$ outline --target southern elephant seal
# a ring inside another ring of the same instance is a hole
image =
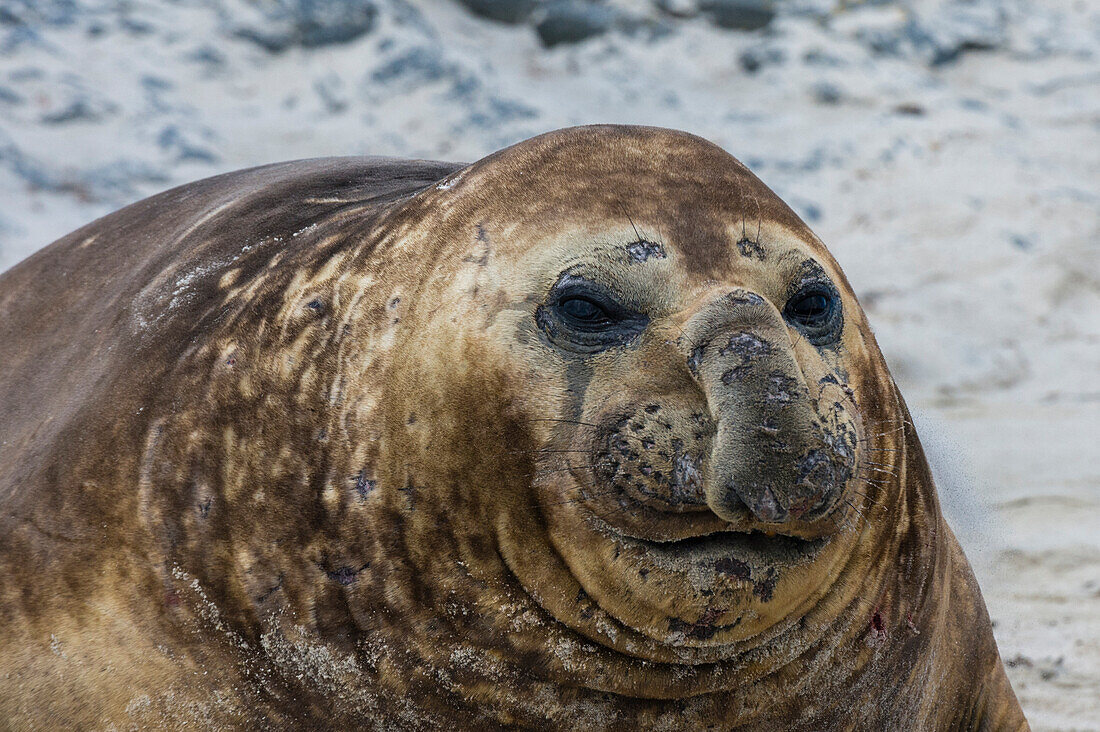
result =
[[[859,305],[836,262],[801,220],[738,161],[699,137],[653,128],[598,126],[563,130],[529,140],[469,165],[361,158],[301,161],[228,174],[168,191],[98,220],[0,276],[0,398],[4,434],[0,463],[0,715],[19,727],[258,727],[728,729],[1025,729],[971,571],[943,518],[920,444]]]

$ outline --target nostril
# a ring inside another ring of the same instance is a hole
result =
[[[784,520],[787,515],[787,511],[779,503],[770,487],[765,486],[758,500],[748,506],[761,521],[770,522],[778,522]]]
[[[743,510],[747,508],[758,521],[765,523],[780,523],[787,520],[790,512],[780,502],[771,487],[767,485],[761,486],[754,483],[750,488],[732,483],[727,484],[724,500],[726,510]]]

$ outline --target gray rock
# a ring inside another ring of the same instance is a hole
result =
[[[198,135],[184,130],[176,124],[169,124],[162,129],[157,136],[157,144],[160,149],[174,156],[177,162],[191,161],[195,162],[212,163],[217,162],[218,155],[195,139]],[[212,136],[208,133],[200,136],[208,138]]]
[[[603,34],[612,29],[616,20],[616,12],[606,5],[584,2],[577,0],[565,0],[548,4],[545,8],[545,13],[536,26],[536,30],[543,44],[548,47],[566,43],[576,43]]]
[[[7,106],[13,106],[21,104],[25,101],[24,97],[13,89],[6,86],[0,85],[0,105]]]
[[[62,27],[74,25],[82,9],[76,0],[0,0],[0,25],[17,25]]]
[[[503,23],[514,24],[525,22],[539,4],[539,0],[460,0],[458,1],[476,15]]]
[[[233,34],[252,42],[273,53],[281,52],[292,46],[309,48],[349,42],[369,32],[374,26],[377,14],[377,10],[374,0],[277,0],[260,4],[261,16],[257,21],[237,26]]]
[[[42,124],[52,125],[78,121],[92,121],[100,119],[104,110],[100,106],[95,104],[88,97],[79,97],[72,100],[61,108],[40,115],[39,120]]]
[[[727,29],[744,30],[750,31],[766,27],[774,18],[776,13],[773,0],[706,0],[702,3],[701,8],[716,26]]]
[[[960,0],[945,0],[939,3],[905,14],[869,7],[856,10],[838,19],[854,38],[875,53],[913,59],[935,66],[951,63],[967,52],[998,49],[1007,43],[1007,18],[1004,10],[996,1],[980,2],[964,2]]]
[[[141,185],[150,183],[163,184],[169,180],[169,176],[163,171],[141,161],[122,159],[103,165],[85,169],[68,167],[57,169],[24,153],[10,138],[6,138],[0,129],[0,165],[7,168],[30,187],[34,189],[73,196],[83,202],[103,202],[119,205],[132,201],[139,194]]]
[[[469,118],[469,123],[479,127],[486,128],[496,127],[502,124],[522,120],[532,119],[538,116],[537,111],[521,102],[490,96],[485,101],[481,109],[473,111]]]
[[[700,12],[700,0],[656,0],[655,4],[658,9],[663,12],[674,17],[683,18],[688,18],[695,17]]]
[[[1005,14],[996,7],[989,4],[963,4],[953,3],[944,7],[938,12],[915,17],[905,26],[906,38],[918,52],[925,56],[931,65],[942,65],[956,61],[963,53],[979,50],[994,50],[1004,45],[1007,39]]]
[[[185,54],[184,57],[187,61],[203,65],[209,68],[220,68],[225,66],[226,62],[226,57],[220,50],[209,44],[204,44]]]
[[[349,105],[349,100],[345,92],[343,80],[334,71],[316,79],[313,84],[313,88],[328,114],[338,114],[346,111]]]
[[[783,64],[786,59],[785,50],[779,45],[764,44],[751,47],[746,49],[739,55],[738,59],[741,66],[747,73],[755,73],[767,66]]]
[[[415,87],[448,79],[454,80],[460,73],[454,64],[444,59],[438,48],[426,46],[416,46],[403,51],[371,72],[370,81],[376,84],[389,85],[400,80],[411,87]]]
[[[836,84],[826,81],[818,81],[811,85],[810,91],[813,98],[817,103],[830,106],[839,104],[844,95],[842,90]]]

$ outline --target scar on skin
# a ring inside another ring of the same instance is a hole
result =
[[[631,258],[635,262],[644,262],[652,258],[662,259],[667,256],[663,246],[657,243],[644,240],[640,240],[627,245],[626,249]]]
[[[377,484],[376,480],[367,478],[364,470],[359,470],[355,477],[355,490],[361,499],[366,499],[369,494],[374,490]]]
[[[758,242],[752,240],[746,237],[742,237],[736,244],[739,251],[742,256],[764,260],[765,258],[765,252],[763,246]]]

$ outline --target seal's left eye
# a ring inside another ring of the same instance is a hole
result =
[[[804,286],[789,299],[783,310],[783,316],[814,345],[823,346],[834,342],[839,338],[843,323],[843,315],[839,296],[829,283],[817,282]]]
[[[827,319],[831,309],[831,301],[829,293],[819,292],[809,292],[793,299],[788,303],[787,310],[789,317],[805,325],[815,325]]]

